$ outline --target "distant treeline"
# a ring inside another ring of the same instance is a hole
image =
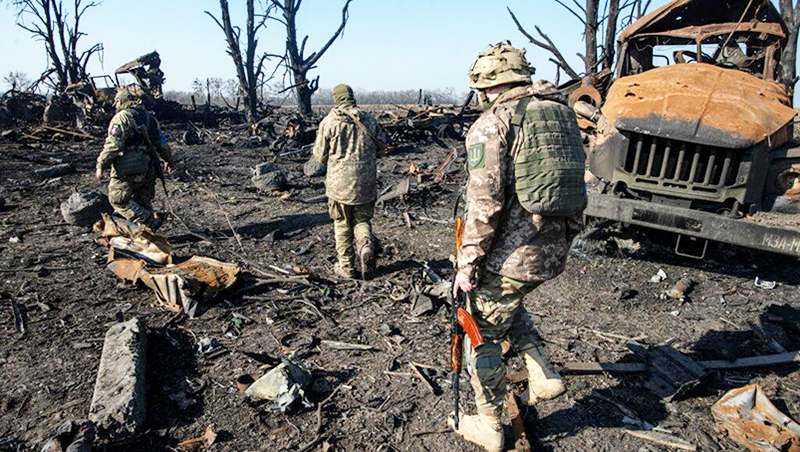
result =
[[[380,90],[363,90],[354,88],[356,98],[358,103],[363,105],[384,104],[434,104],[438,105],[447,104],[461,104],[466,97],[467,92],[457,93],[453,88],[430,90],[398,90],[394,91]],[[192,105],[192,95],[197,105],[204,105],[210,100],[211,106],[236,108],[241,106],[236,91],[236,86],[227,81],[211,79],[207,87],[205,81],[193,84],[194,92],[170,91],[165,92],[165,98],[187,105]],[[281,95],[271,91],[266,93],[261,93],[262,101],[273,105],[286,106],[296,105],[296,101],[291,91]],[[332,105],[331,88],[320,88],[312,98],[312,104],[317,105]]]

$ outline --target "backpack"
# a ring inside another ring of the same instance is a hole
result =
[[[515,193],[520,204],[530,213],[548,216],[570,216],[580,213],[586,206],[588,199],[584,178],[586,158],[582,139],[574,111],[565,104],[533,96],[520,99],[515,108],[507,138],[510,147],[516,138],[524,140],[514,161]]]

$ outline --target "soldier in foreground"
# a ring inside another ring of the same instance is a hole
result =
[[[575,115],[552,84],[542,81],[532,84],[530,78],[534,71],[524,56],[525,51],[514,48],[509,44],[498,44],[481,53],[469,71],[470,87],[478,90],[482,101],[490,105],[470,129],[466,138],[468,178],[466,197],[467,205],[453,294],[463,291],[469,294],[468,310],[474,318],[486,342],[473,350],[468,344],[465,354],[479,414],[460,416],[457,433],[490,451],[502,451],[504,442],[501,419],[506,389],[506,373],[500,342],[506,338],[524,359],[529,376],[527,404],[553,398],[566,392],[563,380],[550,364],[523,303],[524,297],[544,282],[562,274],[572,240],[582,228],[582,213],[588,200],[583,180],[585,155]],[[456,427],[452,417],[449,425]]]
[[[370,222],[372,218],[377,194],[376,178],[377,174],[376,158],[385,151],[387,138],[377,121],[371,114],[358,108],[352,89],[346,85],[339,85],[333,89],[334,108],[320,123],[312,155],[321,164],[327,164],[326,195],[329,199],[328,207],[330,216],[333,221],[338,262],[334,269],[335,275],[348,279],[356,277],[355,258],[356,252],[360,260],[362,277],[367,278],[374,268],[375,248]]]
[[[171,150],[154,117],[144,109],[139,100],[126,89],[120,89],[115,96],[115,105],[117,112],[110,123],[104,147],[97,160],[95,176],[98,180],[102,180],[106,170],[111,170],[108,192],[109,201],[116,213],[128,220],[155,230],[161,225],[164,219],[153,211],[152,201],[155,196],[156,178],[164,179],[160,160],[165,161],[165,168],[168,173],[174,173],[174,163]]]

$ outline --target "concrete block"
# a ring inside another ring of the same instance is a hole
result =
[[[108,437],[124,436],[136,432],[145,421],[146,413],[146,342],[145,325],[139,320],[135,318],[125,322],[116,324],[107,330],[89,415],[90,420],[94,422],[100,435]]]

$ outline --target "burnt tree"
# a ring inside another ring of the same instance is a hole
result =
[[[286,26],[286,44],[285,65],[292,78],[291,88],[294,89],[300,113],[306,117],[312,116],[311,99],[313,94],[319,87],[319,76],[309,81],[308,73],[342,33],[349,18],[349,5],[352,0],[346,0],[342,13],[341,24],[330,39],[317,51],[306,56],[306,44],[309,37],[305,36],[299,44],[297,37],[297,16],[303,0],[271,0],[273,5],[281,12],[281,17],[274,19]]]
[[[245,106],[245,112],[247,121],[252,124],[258,121],[258,108],[259,104],[258,91],[260,81],[263,71],[265,61],[269,55],[265,53],[257,58],[256,53],[258,44],[257,33],[266,24],[271,8],[269,8],[260,15],[256,15],[254,0],[247,0],[246,4],[247,14],[247,21],[245,30],[246,40],[243,54],[241,46],[241,29],[232,25],[227,0],[220,0],[220,6],[221,14],[219,19],[209,12],[205,11],[217,24],[223,32],[228,46],[227,52],[231,57],[235,66],[238,80],[238,91]]]
[[[49,67],[35,84],[44,82],[57,92],[62,92],[68,85],[84,81],[88,78],[87,66],[92,56],[103,50],[102,44],[96,44],[83,51],[79,51],[79,40],[87,34],[80,31],[81,21],[87,10],[100,4],[96,2],[85,3],[81,0],[74,0],[71,4],[71,9],[65,10],[62,0],[15,0],[11,3],[17,10],[17,25],[29,32],[44,43],[49,62]]]
[[[626,9],[630,9],[629,23],[632,17],[639,17],[645,13],[650,4],[650,0],[629,0],[624,3],[620,0],[586,0],[583,5],[576,0],[572,0],[574,7],[561,0],[554,0],[582,23],[585,47],[584,53],[577,54],[583,62],[583,70],[579,72],[569,64],[563,54],[549,37],[539,27],[535,26],[538,38],[527,32],[511,10],[507,8],[512,19],[519,30],[531,43],[551,53],[554,57],[550,59],[557,67],[559,72],[563,70],[571,79],[576,80],[581,79],[581,75],[590,75],[604,70],[613,68],[616,48],[616,37],[620,24],[620,18]]]
[[[780,82],[786,85],[792,92],[797,81],[796,69],[797,59],[798,32],[800,31],[800,0],[793,5],[793,0],[780,0],[780,11],[789,31],[786,44],[781,53],[781,65],[779,73],[779,78]]]

